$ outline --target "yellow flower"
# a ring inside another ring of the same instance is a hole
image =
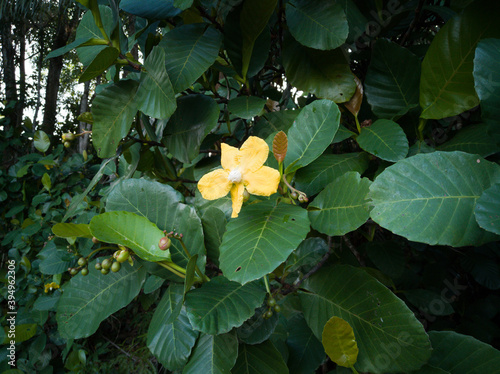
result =
[[[43,287],[45,287],[45,293],[47,293],[56,289],[59,289],[60,287],[57,283],[53,282],[48,284],[47,284]]]
[[[222,169],[218,169],[203,176],[198,183],[198,188],[204,199],[212,200],[224,197],[229,192],[231,193],[232,207],[232,217],[237,217],[241,209],[243,202],[245,189],[251,194],[263,196],[269,196],[277,191],[280,179],[280,175],[279,171],[263,165],[267,159],[269,151],[269,147],[265,141],[257,137],[251,136],[243,143],[240,149],[224,144],[221,145],[221,161]]]

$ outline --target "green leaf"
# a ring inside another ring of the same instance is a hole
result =
[[[99,271],[94,269],[94,262],[88,265],[89,271],[87,277],[80,274],[75,276],[64,286],[62,295],[58,304],[56,316],[60,335],[67,339],[77,339],[90,336],[97,330],[101,322],[116,311],[129,304],[139,293],[145,278],[146,272],[142,266],[131,267],[128,263],[122,264],[120,271],[115,273],[111,272],[105,276]]]
[[[412,305],[414,305],[421,313],[425,313],[429,315],[442,316],[450,315],[454,313],[454,309],[449,303],[444,300],[440,294],[435,292],[423,289],[415,289],[411,290],[404,291],[404,295]]]
[[[166,68],[175,92],[181,92],[193,84],[216,60],[222,40],[222,36],[220,32],[204,23],[197,23],[195,24],[183,25],[174,29],[166,34],[160,45],[165,50],[166,62]]]
[[[74,264],[74,256],[69,254],[68,254],[67,250],[58,249],[55,244],[49,244],[54,242],[49,242],[42,252],[38,255],[42,260],[39,265],[40,273],[49,275],[60,274],[66,272],[68,268]]]
[[[380,118],[392,119],[406,114],[410,109],[419,106],[419,99],[420,59],[407,49],[385,39],[378,39],[374,47],[372,56],[365,82],[365,93],[374,113]]]
[[[292,125],[296,118],[300,112],[300,110],[284,110],[282,111],[265,113],[255,124],[254,131],[254,135],[258,136],[265,139],[270,135],[277,132],[282,131],[287,132]]]
[[[328,320],[324,327],[322,334],[322,343],[329,358],[338,365],[345,367],[352,367],[356,363],[359,351],[353,330],[349,323],[341,318],[334,316]]]
[[[228,110],[233,114],[241,118],[247,119],[251,119],[259,115],[263,111],[266,100],[262,98],[255,96],[241,96],[231,99],[228,103]]]
[[[79,83],[85,82],[97,77],[106,71],[109,67],[113,65],[116,60],[119,56],[120,52],[119,50],[113,47],[106,47],[98,53],[94,59],[88,66],[79,79]]]
[[[92,114],[94,119],[94,123],[92,127],[92,134],[94,147],[97,151],[99,157],[104,158],[110,157],[115,155],[118,145],[122,138],[128,134],[137,111],[137,104],[134,99],[138,85],[137,81],[129,80],[122,80],[107,87],[94,98],[92,105]]]
[[[223,235],[226,229],[227,221],[224,212],[217,208],[213,207],[209,207],[204,213],[201,218],[203,226],[205,244],[207,251],[207,256],[217,265],[219,265],[219,248],[222,242]]]
[[[189,95],[178,98],[177,103],[177,109],[170,119],[164,132],[164,140],[170,153],[181,162],[185,163],[189,163],[198,156],[200,146],[203,140],[218,124],[219,112],[219,108],[216,102],[208,96],[202,95]]]
[[[104,40],[101,30],[96,25],[92,11],[87,11],[83,16],[76,30],[75,40],[82,40],[86,41],[95,40]],[[78,57],[80,61],[84,66],[88,66],[96,57],[99,53],[107,47],[106,45],[99,45],[84,43],[77,50]],[[112,10],[108,7],[100,4],[99,9],[99,13],[104,29],[108,36],[112,34],[112,29],[114,28],[114,24]]]
[[[433,352],[428,365],[445,370],[451,373],[471,374],[495,373],[500,365],[500,352],[491,346],[476,339],[470,336],[462,335],[452,331],[431,331],[429,334],[433,348]]]
[[[257,345],[240,344],[239,348],[238,357],[235,365],[231,372],[233,374],[287,374],[289,371],[280,353],[269,340],[265,342]]]
[[[139,110],[150,117],[162,119],[168,119],[176,109],[176,102],[173,88],[165,67],[165,54],[163,49],[159,47],[155,47],[145,60],[144,65],[146,72],[141,72],[141,81],[137,90],[136,99]]]
[[[479,124],[466,127],[458,132],[452,139],[437,147],[437,150],[444,151],[461,151],[473,154],[478,154],[483,157],[489,156],[499,151],[500,149],[495,140],[488,132],[489,130],[489,126],[485,124]]]
[[[185,298],[185,303],[189,319],[192,325],[195,329],[207,334],[217,335],[230,331],[233,327],[237,327],[254,314],[255,308],[262,304],[265,296],[265,291],[254,282],[243,285],[229,280],[222,276],[219,276],[204,284],[200,288],[189,291]]]
[[[320,155],[320,157],[304,168],[298,170],[295,179],[295,187],[309,196],[315,195],[319,192],[327,185],[345,173],[351,171],[357,172],[361,174],[368,168],[369,158],[368,153],[360,153],[328,154]]]
[[[409,149],[408,141],[402,128],[397,123],[390,120],[381,119],[374,122],[371,126],[362,128],[360,135],[356,139],[360,147],[364,150],[386,161],[396,162],[403,159],[407,156]]]
[[[177,0],[148,0],[146,3],[142,0],[121,0],[119,5],[121,9],[128,13],[144,18],[156,20],[166,19],[174,17],[180,13],[181,13],[181,9],[177,8],[174,4]]]
[[[340,236],[356,229],[366,222],[370,215],[369,200],[367,196],[371,182],[368,178],[361,178],[357,172],[347,172],[328,185],[314,200],[309,206],[309,210],[308,214],[312,227],[322,233],[332,236]]]
[[[337,103],[348,102],[355,92],[357,86],[349,66],[340,48],[334,50],[324,51],[308,48],[297,42],[290,37],[285,39],[282,57],[287,79],[295,87],[305,92],[314,94],[318,97],[332,100]]]
[[[287,321],[287,328],[288,336],[286,343],[289,353],[289,358],[287,363],[291,374],[313,373],[325,359],[325,352],[321,343],[314,335],[312,331],[307,324],[302,314],[297,314]]]
[[[494,233],[500,236],[500,183],[495,183],[485,190],[482,195],[478,199],[474,211],[478,225],[486,230]]]
[[[246,79],[247,74],[253,51],[254,45],[258,37],[264,30],[278,2],[277,0],[254,0],[250,1],[246,0],[243,4],[240,16],[240,26],[242,34],[242,78]]]
[[[202,334],[198,340],[188,363],[183,370],[183,374],[222,374],[230,372],[236,361],[238,354],[238,341],[235,333],[231,333],[219,335],[212,335]]]
[[[150,261],[170,261],[170,250],[163,251],[159,247],[159,240],[166,235],[153,223],[146,218],[131,212],[121,211],[114,211],[101,214],[93,217],[90,223],[90,230],[93,236],[99,240],[106,243],[120,244],[133,250],[136,255],[145,260]]]
[[[460,263],[463,269],[472,275],[475,281],[481,285],[491,290],[496,290],[500,289],[500,266],[498,262],[498,255],[486,246],[467,251],[464,255],[460,257]]]
[[[89,228],[88,224],[61,223],[60,223],[58,223],[51,229],[55,236],[67,238],[76,237],[80,237],[93,238]]]
[[[49,149],[50,145],[50,140],[48,136],[45,132],[41,130],[37,130],[34,135],[34,147],[40,152],[44,153]]]
[[[438,244],[456,246],[476,245],[496,239],[496,236],[481,229],[476,222],[474,208],[477,200],[490,185],[500,179],[500,167],[477,156],[459,152],[434,152],[427,154],[419,154],[399,162],[387,168],[379,175],[371,186],[369,195],[374,206],[371,215],[372,219],[383,227],[410,240],[434,245]]]
[[[114,187],[107,198],[106,211],[128,211],[144,217],[158,226],[159,230],[174,231],[183,234],[183,240],[191,255],[198,254],[198,265],[200,269],[205,269],[205,249],[203,239],[203,233],[201,221],[193,207],[183,203],[181,194],[168,185],[141,179],[131,179],[123,181]],[[182,267],[186,267],[189,260],[178,240],[173,240],[169,250],[173,262]]]
[[[300,292],[300,298],[302,305],[308,305],[303,311],[306,320],[317,338],[321,338],[323,329],[328,320],[333,316],[339,317],[347,321],[354,331],[359,349],[358,361],[355,366],[358,371],[375,373],[406,372],[417,369],[427,361],[431,352],[431,346],[427,335],[422,325],[404,303],[385,287],[361,269],[354,268],[348,265],[341,265],[331,268],[323,268],[305,281],[305,289],[313,293]]]
[[[49,174],[45,173],[44,173],[42,177],[42,184],[47,191],[50,192],[50,190],[52,186],[52,183]]]
[[[60,298],[61,294],[59,293],[53,293],[48,296],[44,295],[43,295],[37,298],[33,305],[33,309],[39,311],[55,311],[55,308]]]
[[[305,0],[292,0],[287,3],[286,10],[286,16],[287,22],[290,32],[297,41],[308,47],[323,50],[334,49],[341,46],[346,40],[349,30],[347,19],[343,8],[339,3],[327,1],[313,2]]]
[[[31,324],[17,324],[15,327],[15,336],[14,338],[16,343],[20,343],[28,340],[32,338],[36,334],[37,330],[37,324],[33,323],[29,323]],[[10,345],[10,341],[9,339],[9,343]]]
[[[485,122],[494,126],[499,127],[500,117],[500,72],[497,66],[496,62],[500,61],[500,39],[484,39],[479,42],[475,51],[473,73],[475,89],[480,100],[481,116]]]
[[[259,278],[271,272],[281,264],[300,243],[305,237],[309,230],[309,222],[306,211],[300,207],[287,204],[276,205],[276,201],[270,200],[247,206],[241,211],[237,219],[232,219],[227,225],[227,229],[220,248],[220,267],[227,278],[243,284]]]
[[[331,143],[339,127],[340,117],[340,112],[336,104],[328,100],[317,100],[303,108],[288,132],[288,151],[285,159],[286,169],[285,173],[291,173],[309,164],[320,156],[323,152]]]
[[[266,304],[258,308],[257,308],[254,315],[243,323],[237,330],[237,335],[240,341],[247,344],[259,344],[270,338],[279,322],[279,314],[275,313],[269,318],[265,318],[264,314],[270,309]]]
[[[150,274],[146,280],[144,286],[144,293],[146,294],[150,294],[152,293],[161,287],[166,280],[163,278],[153,274]]]
[[[168,288],[156,309],[148,329],[147,336],[147,345],[151,352],[156,356],[163,366],[169,370],[176,370],[180,369],[186,364],[199,333],[193,329],[189,322],[185,309],[182,304],[183,294],[183,285],[171,285]]]
[[[500,36],[498,25],[497,15],[500,11],[500,3],[483,0],[475,2],[466,8],[463,13],[451,19],[442,27],[434,38],[427,52],[422,64],[422,73],[420,85],[420,104],[423,110],[421,117],[427,119],[439,119],[459,114],[478,105],[479,100],[474,87],[473,68],[474,51],[480,39]]]
[[[78,47],[92,40],[93,39],[77,38],[79,39],[75,39],[72,43],[68,44],[65,46],[52,51],[45,57],[45,60],[60,56],[68,52],[73,49]]]
[[[317,237],[312,237],[304,240],[290,256],[287,261],[286,271],[291,272],[300,270],[304,274],[311,270],[329,250],[328,246],[324,239]]]

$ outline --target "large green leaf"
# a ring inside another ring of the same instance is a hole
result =
[[[295,179],[295,187],[308,195],[314,195],[321,191],[324,187],[345,173],[351,171],[355,171],[361,174],[368,168],[369,158],[368,153],[360,153],[328,154],[322,155],[308,166],[297,171]]]
[[[227,221],[225,214],[220,209],[213,207],[209,207],[204,213],[201,218],[203,226],[205,244],[207,251],[207,255],[217,266],[219,263],[219,250],[226,227]]]
[[[401,161],[386,169],[379,175],[371,186],[369,196],[372,200],[374,207],[371,213],[372,219],[383,227],[410,240],[432,244],[439,244],[455,246],[477,245],[496,239],[495,235],[487,232],[479,227],[474,216],[474,208],[477,200],[492,183],[500,180],[500,167],[477,156],[459,152],[434,152],[427,154],[419,154]]]
[[[299,169],[309,164],[321,155],[326,148],[330,145],[339,127],[340,117],[340,112],[336,104],[328,100],[317,100],[303,108],[288,132],[288,151],[285,158],[286,169],[286,173],[290,173]]]
[[[291,84],[306,93],[310,92],[321,98],[330,99],[337,103],[348,102],[355,92],[356,88],[356,83],[345,58],[340,48],[333,50],[323,51],[310,48],[303,46],[290,37],[287,37],[283,47],[283,65],[285,69],[287,78]]]
[[[167,369],[172,370],[180,369],[186,364],[199,333],[192,328],[189,321],[182,303],[183,295],[183,285],[170,285],[156,309],[148,329],[147,336],[147,345],[150,350]]]
[[[103,73],[115,62],[119,55],[120,51],[113,47],[106,47],[98,53],[94,59],[88,66],[80,77],[79,79],[79,83],[85,82],[92,79],[97,77]]]
[[[346,40],[349,30],[347,19],[343,8],[339,3],[331,1],[317,1],[313,2],[305,0],[292,0],[287,3],[286,12],[287,24],[291,33],[298,42],[308,47],[323,50],[334,49],[341,46]]]
[[[402,128],[397,123],[390,120],[381,119],[374,122],[371,126],[362,128],[360,135],[356,139],[360,147],[366,151],[384,160],[395,162],[405,158],[408,153],[409,149],[408,141]]]
[[[181,13],[181,9],[175,6],[175,0],[148,0],[146,3],[142,0],[121,0],[119,5],[121,9],[127,12],[140,17],[151,19],[165,19],[173,17]]]
[[[181,92],[193,84],[216,60],[222,40],[221,33],[214,28],[202,23],[183,25],[174,29],[166,34],[160,45],[165,50],[166,60],[166,68],[175,92]]]
[[[136,255],[145,260],[150,261],[161,261],[165,260],[169,261],[171,256],[169,250],[162,251],[159,247],[159,240],[166,235],[153,223],[146,218],[137,214],[125,211],[114,211],[101,214],[93,217],[90,223],[90,230],[93,236],[103,242],[123,245],[133,250]]]
[[[91,11],[87,11],[82,18],[76,30],[75,41],[78,40],[88,41],[91,39],[100,39],[104,41],[103,36],[100,30],[95,24],[94,17]],[[107,47],[106,45],[91,45],[89,46],[82,46],[77,49],[78,57],[80,61],[84,66],[88,66],[95,58],[99,53]],[[112,29],[114,26],[112,11],[109,7],[100,5],[99,8],[99,12],[104,29],[108,36],[111,35]]]
[[[52,229],[52,231],[56,236],[68,238],[73,237],[81,237],[92,238],[92,234],[90,233],[89,224],[61,223],[57,223]]]
[[[328,244],[326,243],[324,239],[317,237],[311,237],[304,240],[290,256],[287,260],[286,269],[289,272],[300,271],[304,274],[310,271],[326,254],[329,250]]]
[[[120,140],[128,134],[137,111],[137,104],[135,101],[135,96],[138,84],[135,80],[122,80],[107,87],[94,98],[92,105],[92,113],[94,121],[92,128],[92,134],[94,147],[97,151],[99,157],[103,158],[107,158],[115,155]]]
[[[94,262],[88,265],[89,271],[87,277],[80,274],[73,277],[63,288],[63,293],[59,301],[56,315],[59,334],[66,339],[77,339],[90,336],[97,330],[101,322],[116,311],[129,304],[140,292],[146,273],[145,269],[139,265],[132,267],[125,262],[119,272],[104,275],[94,268]]]
[[[309,210],[308,214],[312,227],[322,233],[332,236],[340,236],[356,229],[368,220],[370,211],[369,200],[367,196],[371,182],[368,178],[361,178],[357,172],[347,172],[328,185],[313,201],[309,206]]]
[[[186,294],[185,303],[189,319],[192,325],[195,329],[208,334],[216,335],[228,332],[234,327],[238,327],[246,320],[254,314],[254,309],[261,305],[265,296],[265,290],[259,286],[254,282],[243,285],[229,280],[222,276],[218,276],[197,289],[192,290]]]
[[[269,200],[247,206],[242,210],[237,219],[232,219],[227,225],[227,229],[220,247],[220,267],[227,278],[243,284],[263,276],[271,272],[281,264],[300,243],[305,237],[309,230],[309,222],[306,211],[300,207],[287,204],[278,204],[273,200]]]
[[[315,337],[312,331],[307,324],[302,314],[296,314],[287,321],[287,328],[288,336],[286,343],[290,354],[287,364],[290,370],[290,374],[303,374],[314,373],[317,368],[325,360],[325,352],[320,341]]]
[[[358,362],[354,365],[359,371],[375,373],[406,372],[417,369],[427,361],[431,352],[430,342],[422,324],[416,319],[412,311],[407,308],[404,302],[364,271],[347,265],[340,265],[333,268],[323,268],[305,282],[305,289],[312,293],[301,292],[300,297],[302,304],[307,306],[303,311],[307,322],[317,338],[321,338],[323,329],[327,321],[333,316],[340,317],[349,323],[354,331],[359,349]]]
[[[66,249],[58,248],[54,241],[50,241],[45,247],[44,250],[39,253],[38,256],[41,260],[39,264],[40,273],[49,275],[65,273],[67,269],[75,263],[75,256],[69,253],[68,253]]]
[[[50,145],[50,139],[47,134],[43,131],[41,130],[37,130],[34,135],[33,139],[34,143],[34,147],[40,152],[44,153],[45,152],[49,149]]]
[[[213,128],[217,126],[219,115],[219,108],[216,102],[208,96],[202,95],[189,95],[178,98],[177,103],[177,109],[170,119],[164,133],[164,140],[168,148],[169,152],[173,154],[175,158],[185,163],[190,163],[198,154],[200,146],[203,140]]]
[[[430,45],[422,64],[422,75],[420,85],[420,104],[423,110],[421,117],[428,119],[438,119],[452,116],[479,105],[479,100],[474,87],[473,68],[474,51],[480,39],[491,37],[500,36],[500,29],[498,25],[497,15],[500,11],[500,2],[477,1],[466,8],[464,12],[448,21],[440,30]]]
[[[249,344],[259,344],[270,338],[279,322],[279,313],[275,313],[269,318],[263,316],[266,314],[269,308],[266,303],[255,310],[255,314],[241,325],[237,330],[237,336],[241,342]]]
[[[486,230],[500,235],[500,183],[497,182],[486,189],[477,201],[474,212],[479,226]]]
[[[168,119],[176,109],[176,102],[174,92],[168,75],[165,66],[165,54],[163,49],[159,47],[154,47],[143,64],[147,71],[141,73],[141,79],[139,87],[137,90],[136,99],[139,110],[151,117],[162,119]]]
[[[203,233],[201,221],[193,207],[183,203],[181,194],[168,185],[141,179],[128,179],[115,186],[107,197],[106,206],[106,211],[128,211],[144,217],[158,226],[159,230],[174,231],[183,234],[183,240],[191,255],[199,254],[197,263],[200,269],[205,269],[205,249],[203,239]],[[173,240],[170,249],[172,261],[181,266],[186,268],[188,258],[178,240]]]
[[[372,57],[365,81],[365,93],[374,113],[380,118],[392,119],[404,115],[409,109],[419,106],[419,95],[420,63],[419,59],[407,49],[385,39],[379,39],[375,44],[373,51]]]
[[[349,323],[341,318],[334,316],[328,320],[323,330],[322,337],[322,343],[330,359],[338,365],[345,367],[352,367],[356,362],[359,351],[353,330]]]
[[[429,334],[433,348],[433,352],[429,362],[430,366],[442,369],[452,374],[475,374],[492,373],[497,372],[500,365],[500,352],[491,346],[476,339],[470,336],[462,335],[452,331],[431,331]]]
[[[482,119],[489,124],[496,127],[496,133],[500,132],[500,71],[496,62],[500,61],[500,39],[486,39],[479,42],[475,51],[473,72],[475,89],[480,100],[481,112]]]
[[[235,333],[228,333],[227,334],[215,335],[202,334],[198,340],[188,363],[183,370],[183,374],[226,374],[230,372],[236,361],[238,354],[238,341]]]
[[[248,68],[250,63],[255,42],[266,26],[279,0],[246,0],[243,4],[240,16],[240,25],[242,36],[242,78],[246,79]]]
[[[255,96],[239,96],[239,97],[232,99],[228,103],[228,110],[236,116],[246,119],[251,119],[256,116],[257,116],[263,111],[266,100],[263,98]]]
[[[289,371],[280,353],[269,340],[257,345],[253,345],[241,344],[239,347],[238,357],[235,365],[231,373],[234,374],[287,374]]]
[[[452,139],[437,147],[437,150],[444,151],[461,151],[473,154],[478,154],[483,157],[489,156],[499,151],[500,149],[495,140],[489,133],[489,126],[485,124],[480,124],[478,125],[468,126],[457,133]]]

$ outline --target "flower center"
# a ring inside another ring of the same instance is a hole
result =
[[[233,169],[235,170],[231,170],[228,177],[229,181],[234,182],[232,183],[237,183],[241,182],[242,178],[242,175],[239,169]]]

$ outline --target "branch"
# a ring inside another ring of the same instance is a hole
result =
[[[419,2],[415,11],[415,16],[410,25],[408,29],[404,35],[400,43],[401,46],[404,46],[411,33],[415,27],[420,17],[420,14],[423,6],[425,2],[425,0],[419,0]]]

